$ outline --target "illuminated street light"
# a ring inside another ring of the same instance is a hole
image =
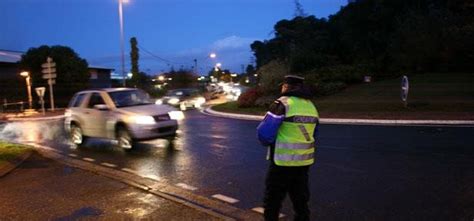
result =
[[[32,109],[32,103],[31,86],[29,72],[24,71],[20,73],[20,75],[26,78],[26,82],[27,86],[28,95],[29,109]]]
[[[125,61],[124,48],[123,23],[123,12],[122,7],[123,3],[127,3],[130,1],[128,0],[118,0],[119,2],[119,14],[120,28],[120,32],[121,50],[121,64],[123,85],[125,88],[126,84],[126,80],[125,82],[126,77],[125,72]]]
[[[216,58],[217,55],[214,53],[212,53],[208,56],[211,58]]]
[[[218,63],[214,66],[219,67],[223,66],[222,65],[221,63]]]
[[[130,80],[133,76],[133,73],[129,72],[127,75]]]
[[[158,77],[159,82],[160,81],[164,81],[165,79],[166,78],[162,75]]]

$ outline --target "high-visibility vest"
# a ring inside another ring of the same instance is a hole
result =
[[[290,97],[284,96],[278,99],[285,107],[285,117],[278,131],[273,158],[275,164],[279,166],[286,166],[290,167],[295,166],[306,166],[314,163],[315,141],[313,135],[318,121],[319,115],[316,108],[310,100],[291,96]]]

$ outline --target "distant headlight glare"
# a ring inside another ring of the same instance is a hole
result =
[[[157,99],[155,102],[155,104],[159,105],[163,104],[163,100],[161,99]]]
[[[179,99],[177,98],[172,98],[168,100],[168,103],[174,105],[175,105],[179,103]]]

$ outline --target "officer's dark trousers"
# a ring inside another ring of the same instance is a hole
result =
[[[308,207],[308,203],[310,195],[308,184],[308,174],[309,166],[299,167],[285,167],[277,166],[272,162],[269,167],[266,179],[266,187],[264,201],[264,216],[265,220],[278,220],[279,212],[283,201],[287,193],[288,193],[293,205],[295,216],[294,220],[309,220],[310,212]]]

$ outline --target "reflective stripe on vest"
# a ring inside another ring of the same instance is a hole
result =
[[[283,166],[304,166],[314,164],[314,153],[315,151],[313,134],[319,117],[318,113],[312,102],[306,99],[295,97],[282,97],[278,99],[285,107],[285,118],[278,131],[275,147],[274,156],[274,161],[276,165]]]

